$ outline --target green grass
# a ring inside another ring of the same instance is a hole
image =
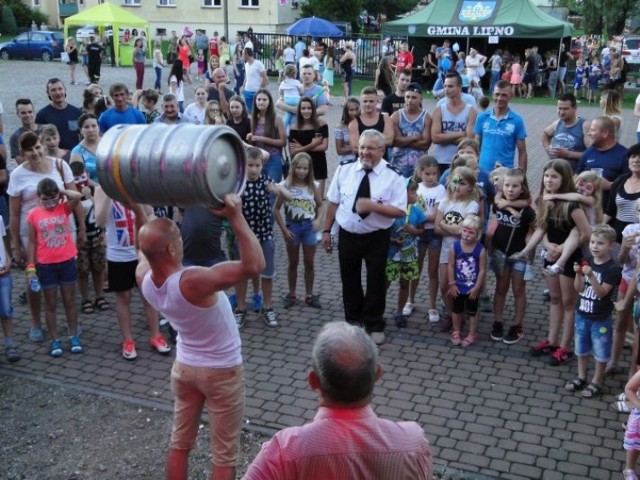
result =
[[[511,103],[518,104],[556,106],[556,100],[551,98],[539,97],[540,96],[529,99],[525,99],[516,97],[511,100]],[[635,105],[635,100],[640,90],[637,88],[627,88],[624,92],[623,108],[633,109]],[[358,97],[362,88],[373,85],[373,80],[354,79],[352,83],[352,95]],[[335,78],[334,85],[331,89],[332,96],[341,97],[343,96],[342,85],[339,76]],[[425,92],[424,95],[425,98],[434,98]],[[587,102],[583,102],[583,106],[588,106]]]

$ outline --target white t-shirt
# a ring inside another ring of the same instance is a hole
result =
[[[283,58],[285,63],[295,63],[295,51],[292,47],[288,47],[284,50],[283,54]]]
[[[114,262],[130,262],[138,260],[135,245],[135,213],[116,201],[111,201],[111,203],[105,226],[106,232],[105,236],[107,245],[107,260]]]
[[[11,174],[7,191],[8,195],[14,197],[19,197],[21,202],[20,211],[20,236],[28,236],[28,226],[26,220],[27,214],[35,207],[39,205],[39,201],[37,195],[37,186],[40,181],[45,178],[49,178],[55,181],[60,190],[65,189],[65,183],[73,183],[74,177],[68,164],[63,161],[59,161],[63,171],[64,179],[62,179],[56,165],[56,160],[51,160],[51,170],[47,173],[34,172],[26,168],[27,162],[23,163],[16,168]],[[72,230],[75,230],[75,223],[72,223]]]
[[[451,224],[460,224],[467,215],[472,214],[478,215],[479,209],[479,205],[476,201],[462,202],[449,200],[447,197],[438,206],[438,210],[442,212],[442,216],[446,223]],[[449,251],[455,241],[459,237],[446,235],[443,239],[440,256],[440,264],[448,264]]]
[[[320,63],[319,60],[314,56],[316,55],[312,55],[309,57],[302,57],[299,61],[298,71],[301,72],[303,67],[307,65],[312,65],[314,71],[318,72],[320,67]]]
[[[626,263],[622,265],[622,278],[628,282],[632,279],[636,270],[638,255],[638,248],[640,245],[640,235],[635,238],[634,244],[629,251],[628,259]],[[622,234],[623,238],[639,234],[640,232],[640,224],[635,223],[626,226],[623,230]]]
[[[199,125],[204,124],[205,115],[206,111],[206,103],[204,107],[200,107],[197,102],[195,102],[188,105],[185,109],[183,115],[190,121],[195,124]]]
[[[446,189],[443,185],[438,183],[433,187],[428,187],[421,183],[418,186],[417,194],[418,198],[417,203],[423,210],[426,216],[434,215],[438,204],[447,198],[447,193]],[[426,221],[424,229],[434,229],[434,222]]]
[[[172,75],[169,80],[169,82],[170,86],[172,82],[176,83],[177,85],[175,92],[170,92],[175,95],[178,102],[184,102],[184,82],[182,81],[178,82],[176,75]]]
[[[280,93],[283,97],[287,96],[288,97],[301,97],[300,92],[302,88],[302,83],[298,80],[294,78],[286,78],[281,82],[279,87]]]
[[[252,92],[254,92],[261,88],[262,84],[262,72],[266,71],[264,64],[260,61],[255,59],[250,63],[246,63],[245,66],[246,75],[245,86],[245,90]]]

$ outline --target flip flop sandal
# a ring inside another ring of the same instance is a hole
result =
[[[622,392],[616,397],[618,401],[625,401],[627,400],[625,392]]]
[[[85,300],[82,304],[82,312],[86,314],[89,314],[94,313],[94,308],[92,302],[89,300]]]
[[[95,301],[95,305],[100,311],[104,311],[109,309],[110,308],[109,304],[104,297],[98,297]]]
[[[582,391],[582,397],[585,398],[590,399],[598,397],[602,394],[602,386],[599,385],[592,382]]]
[[[587,387],[587,381],[578,377],[575,377],[572,381],[566,384],[564,388],[568,392],[572,393],[583,390]]]

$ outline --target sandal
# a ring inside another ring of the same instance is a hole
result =
[[[599,385],[595,383],[591,382],[582,392],[582,397],[585,398],[590,399],[598,397],[602,394],[602,386]]]
[[[104,297],[98,297],[95,301],[95,305],[99,310],[104,311],[109,309],[110,308],[109,304]]]
[[[631,409],[627,403],[626,401],[619,401],[621,400],[617,401],[612,404],[612,408],[620,413],[630,413]]]
[[[88,314],[94,313],[94,308],[92,302],[89,300],[84,300],[82,303],[82,308],[81,308],[83,313]]]
[[[453,346],[459,346],[461,343],[461,336],[460,331],[453,331],[451,334],[451,342]]]
[[[621,392],[616,398],[620,401],[626,401],[627,399],[626,394],[625,392]]]
[[[478,335],[475,333],[470,333],[463,339],[462,344],[463,347],[468,347],[476,343],[478,339]]]
[[[568,392],[573,393],[577,391],[581,391],[587,387],[587,383],[586,379],[580,379],[582,378],[576,376],[572,381],[566,384],[564,388]]]

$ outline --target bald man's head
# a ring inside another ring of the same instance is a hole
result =
[[[227,77],[225,72],[224,69],[220,68],[216,68],[213,72],[213,79],[216,84],[227,81]]]
[[[181,260],[182,250],[180,232],[178,228],[174,222],[165,218],[159,218],[146,223],[140,230],[138,237],[139,245],[141,250],[150,262],[160,259],[168,259],[173,249],[173,253],[179,255]]]

